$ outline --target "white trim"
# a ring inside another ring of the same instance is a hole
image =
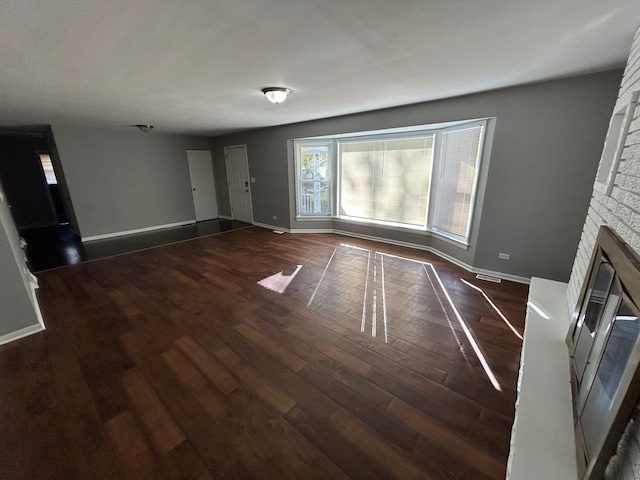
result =
[[[131,230],[91,236],[81,238],[82,242],[86,242],[111,238],[133,234],[146,232],[181,226],[191,225],[196,223],[195,219],[170,224],[160,225]]]
[[[431,246],[422,245],[413,243],[394,240],[369,235],[361,234],[335,229],[284,229],[281,227],[276,227],[255,223],[256,226],[261,226],[265,228],[281,230],[296,234],[301,233],[331,233],[369,240],[426,251],[434,254],[472,273],[493,276],[508,281],[530,285],[530,278],[518,276],[500,272],[473,267],[453,257],[438,250]]]
[[[394,224],[382,222],[363,220],[353,217],[295,217],[295,220],[301,223],[319,221],[329,221],[339,223],[372,226],[397,232],[423,235],[426,237],[438,240],[464,250],[468,250],[470,245],[448,236],[441,232],[408,227],[400,224]],[[292,233],[323,233],[342,232],[341,230],[323,229],[292,229]]]
[[[478,274],[491,276],[501,278],[501,279],[524,284],[529,285],[531,281],[531,278],[523,277],[484,269],[478,268],[473,268],[470,270],[474,273]]]
[[[221,219],[228,220],[233,220],[233,217],[231,216],[223,215],[219,215],[220,220]]]
[[[292,229],[291,228],[290,233],[300,234],[301,233],[314,233],[319,234],[334,233],[338,233],[338,232],[332,229]]]
[[[39,287],[38,278],[29,271],[28,271],[30,287],[28,291],[37,319],[43,330],[46,328],[40,307],[36,291]]]
[[[514,420],[512,428],[506,476],[506,480],[561,479],[578,479],[575,444],[571,387],[567,345],[565,340],[571,317],[567,304],[567,284],[534,277],[531,282],[527,306],[522,352],[518,377]]]
[[[44,324],[39,323],[38,324],[32,325],[4,335],[0,336],[0,345],[3,345],[19,339],[45,330]]]
[[[280,226],[276,226],[272,225],[259,223],[257,222],[253,222],[252,225],[260,227],[271,230],[276,230],[285,232],[290,233],[290,230],[286,228]]]
[[[308,216],[312,218],[317,217],[324,218],[333,216],[334,210],[334,197],[333,192],[336,191],[333,184],[338,185],[334,180],[337,176],[334,171],[338,165],[333,165],[333,159],[336,158],[336,142],[333,140],[317,140],[295,139],[293,141],[294,154],[295,186],[296,210],[296,218]],[[327,147],[327,155],[328,173],[326,182],[329,186],[330,198],[329,213],[323,212],[317,215],[313,214],[304,215],[300,212],[301,208],[301,183],[306,180],[300,178],[300,163],[298,160],[301,156],[301,149],[307,146],[314,146]]]
[[[356,233],[334,229],[332,233],[368,240],[376,241],[382,243],[390,244],[399,246],[403,246],[420,250],[431,251],[431,247],[423,245],[400,241],[369,235]]]
[[[298,221],[304,222],[311,221],[332,221],[336,220],[337,217],[331,216],[332,215],[314,216],[304,216],[296,215],[295,220]]]
[[[338,139],[356,137],[366,137],[375,138],[381,135],[390,135],[420,132],[428,132],[428,131],[448,128],[474,121],[480,119],[468,119],[462,120],[419,125],[405,126],[374,130],[360,131],[338,134],[333,134],[302,138],[305,140],[315,140]]]

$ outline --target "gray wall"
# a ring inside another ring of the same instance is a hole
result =
[[[165,135],[152,132],[146,134],[135,129],[122,128],[113,130],[53,125],[52,130],[60,160],[75,212],[79,230],[82,237],[109,234],[194,220],[195,216],[186,153],[187,149],[210,150],[210,139],[203,137],[175,135]]]
[[[250,174],[257,178],[251,189],[255,222],[287,228],[322,228],[328,225],[311,222],[296,222],[289,207],[293,182],[289,174],[287,139],[487,117],[497,117],[486,183],[486,192],[471,241],[469,252],[426,235],[404,234],[378,228],[349,225],[335,220],[327,227],[431,246],[474,267],[522,277],[537,276],[564,281],[568,280],[587,209],[603,143],[622,74],[620,70],[516,87],[421,104],[222,136],[214,139],[214,157],[219,172],[224,170],[223,148],[228,145],[247,144]],[[219,178],[220,214],[229,215],[227,185],[223,178]],[[510,253],[510,261],[498,260],[499,252]]]

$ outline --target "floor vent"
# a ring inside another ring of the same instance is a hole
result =
[[[478,279],[492,282],[497,283],[501,283],[501,279],[496,277],[491,276],[482,274],[477,274],[476,277]]]

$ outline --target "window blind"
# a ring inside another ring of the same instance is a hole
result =
[[[388,223],[426,226],[433,147],[433,135],[410,138],[339,142],[340,183],[339,194],[339,215]]]
[[[438,178],[436,183],[437,193],[435,199],[433,222],[433,228],[461,238],[466,238],[470,224],[471,216],[470,216],[480,149],[480,141],[482,137],[482,125],[450,130],[442,132],[442,142],[440,153]]]

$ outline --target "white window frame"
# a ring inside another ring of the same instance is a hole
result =
[[[474,224],[476,207],[479,203],[478,195],[482,182],[481,178],[488,167],[490,146],[492,142],[493,128],[488,125],[491,118],[483,118],[408,127],[362,132],[354,132],[342,134],[293,139],[293,153],[295,197],[294,204],[296,213],[295,220],[303,222],[317,220],[340,220],[345,222],[376,226],[410,232],[422,232],[428,235],[434,235],[452,244],[465,249],[469,247]],[[336,211],[339,204],[340,184],[339,144],[342,139],[359,141],[382,140],[397,138],[411,138],[433,134],[434,138],[429,194],[424,227],[405,224],[342,216]],[[466,234],[464,238],[433,227],[433,210],[438,189],[434,179],[442,163],[442,133],[474,127],[482,126],[480,141],[476,163],[474,182],[472,190]],[[300,182],[299,145],[329,145],[330,159],[329,165],[330,171],[331,215],[318,215],[300,214]]]
[[[443,162],[444,153],[442,149],[442,133],[444,133],[473,128],[479,126],[481,127],[481,132],[477,156],[475,163],[475,175],[469,208],[469,214],[466,232],[464,237],[459,236],[440,229],[434,226],[434,211],[437,205],[438,187],[438,183],[432,177],[431,197],[429,203],[430,209],[427,214],[428,221],[427,230],[432,232],[438,235],[468,246],[475,213],[475,207],[482,161],[484,154],[485,139],[487,132],[487,119],[468,122],[439,130],[438,134],[434,143],[434,156],[432,168],[432,176],[436,177],[435,172],[441,172],[444,167]]]
[[[335,155],[335,141],[329,140],[301,139],[295,139],[294,144],[295,174],[295,195],[296,217],[298,219],[310,220],[313,219],[330,219],[334,217],[335,207],[335,196],[334,189],[335,182],[334,177],[335,163],[333,159]],[[330,196],[329,201],[329,213],[324,212],[317,214],[303,214],[301,211],[301,194],[302,196],[301,185],[303,179],[300,178],[300,166],[299,157],[301,148],[307,146],[328,146],[328,179]]]

